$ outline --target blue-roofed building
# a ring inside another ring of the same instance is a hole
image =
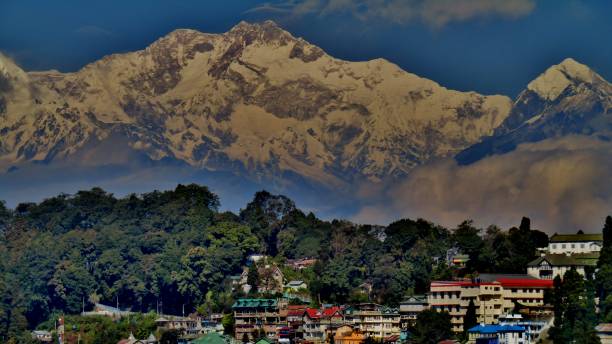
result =
[[[525,334],[525,330],[522,326],[508,325],[486,325],[480,324],[468,330],[468,344],[475,344],[524,344],[526,343]]]

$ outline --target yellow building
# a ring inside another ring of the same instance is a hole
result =
[[[348,325],[343,325],[338,328],[335,333],[334,338],[334,344],[364,344],[366,336],[358,329],[352,327]]]
[[[484,324],[497,324],[501,316],[512,312],[516,303],[536,308],[544,305],[544,290],[552,288],[552,280],[540,280],[528,275],[484,274],[473,280],[449,281],[432,281],[428,298],[429,307],[439,312],[446,311],[451,315],[452,331],[457,332],[463,332],[463,321],[470,301],[474,302],[478,322]]]

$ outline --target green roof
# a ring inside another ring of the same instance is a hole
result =
[[[550,238],[549,242],[553,243],[560,242],[580,242],[599,241],[603,241],[603,233],[592,233],[590,234],[555,234]]]
[[[274,299],[239,299],[233,304],[232,308],[258,308],[277,307],[277,301]]]
[[[226,344],[228,341],[225,337],[220,334],[216,333],[212,332],[214,333],[209,333],[193,341],[190,342],[193,344]]]
[[[275,342],[275,341],[269,338],[265,337],[260,339],[255,343],[258,344],[274,344]]]
[[[599,257],[599,253],[590,253],[588,254],[576,254],[572,255],[558,254],[547,254],[532,261],[527,266],[539,266],[542,261],[546,261],[553,266],[596,266]]]

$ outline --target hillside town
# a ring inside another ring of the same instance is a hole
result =
[[[449,315],[453,335],[439,343],[460,343],[455,339],[466,333],[463,342],[470,344],[530,344],[547,342],[547,334],[554,322],[554,309],[546,294],[554,288],[553,280],[564,276],[570,270],[575,271],[586,279],[596,266],[603,243],[603,234],[579,232],[575,234],[553,234],[547,246],[538,249],[540,256],[527,264],[524,274],[481,273],[465,278],[431,281],[428,293],[409,296],[395,308],[368,301],[352,304],[323,304],[311,299],[307,284],[301,280],[287,280],[282,271],[268,256],[258,254],[250,255],[241,275],[229,277],[232,288],[248,295],[274,295],[278,297],[239,298],[233,303],[230,314],[219,313],[170,315],[158,309],[155,320],[156,333],[176,331],[176,343],[230,344],[235,343],[275,344],[287,343],[314,344],[352,344],[381,343],[396,344],[409,342],[420,315],[428,310]],[[83,317],[103,316],[115,320],[135,316],[136,312],[96,303],[92,310],[81,312]],[[448,252],[444,264],[457,268],[464,267],[470,257],[455,249]],[[316,257],[285,261],[284,267],[297,271],[311,267],[317,262]],[[602,323],[594,329],[602,343],[612,343],[612,324]],[[116,344],[161,343],[152,331],[146,338],[137,338],[132,334]],[[32,331],[32,337],[40,342],[53,342],[51,331]],[[67,331],[60,317],[55,335],[64,343],[71,343],[66,336]],[[360,289],[365,301],[369,299],[372,286],[365,284]],[[254,276],[258,276],[257,286],[249,284]]]

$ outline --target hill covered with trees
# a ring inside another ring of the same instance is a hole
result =
[[[269,255],[280,266],[288,259],[311,257],[319,260],[313,267],[298,272],[284,267],[285,277],[306,280],[313,300],[332,303],[360,302],[369,299],[382,304],[397,305],[405,296],[427,292],[431,279],[445,279],[476,272],[522,273],[527,262],[536,256],[536,248],[547,244],[547,235],[531,228],[528,219],[523,219],[520,226],[505,231],[493,226],[483,230],[466,221],[451,230],[422,219],[403,219],[386,226],[361,225],[342,220],[325,221],[299,210],[291,199],[261,191],[237,214],[219,211],[220,200],[207,187],[193,184],[177,186],[175,190],[134,195],[118,198],[98,188],[69,195],[64,194],[36,203],[23,203],[11,210],[0,204],[0,338],[17,337],[57,314],[75,314],[97,302],[116,305],[140,312],[154,311],[161,306],[166,314],[180,314],[184,306],[187,312],[229,311],[234,299],[243,296],[240,291],[232,291],[228,276],[240,274],[248,256],[257,253]],[[449,267],[445,263],[446,253],[452,247],[470,255],[468,266],[460,271]],[[366,282],[372,285],[371,295],[364,295],[358,287]]]

